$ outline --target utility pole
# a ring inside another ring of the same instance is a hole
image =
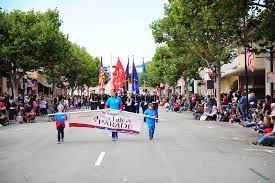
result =
[[[267,49],[269,49],[269,55],[270,69],[271,74],[273,71],[273,57],[274,51],[274,47],[271,43],[271,46],[268,46]],[[272,80],[270,84],[271,88],[269,89],[271,89],[270,93],[272,98],[273,94],[273,82]]]

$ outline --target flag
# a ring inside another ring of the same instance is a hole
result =
[[[254,70],[253,69],[252,58],[252,54],[253,53],[249,52],[250,51],[246,49],[246,60],[247,64],[246,62],[248,69],[249,70],[253,72]]]
[[[124,83],[125,77],[125,72],[123,67],[121,63],[119,57],[118,59],[114,73],[113,78],[113,86],[116,91],[120,88],[122,88]]]
[[[125,78],[125,91],[128,91],[129,89],[129,81],[130,77],[129,68],[129,59],[128,57],[128,61],[126,69]]]
[[[102,56],[101,58],[100,72],[99,77],[99,88],[103,88],[104,86],[105,77],[104,70],[102,62]]]
[[[134,63],[133,61],[132,74],[132,92],[136,92],[134,93],[139,94],[139,90],[138,79],[138,74]]]
[[[147,73],[146,66],[144,62],[144,58],[143,60],[143,81],[144,81],[148,82]]]

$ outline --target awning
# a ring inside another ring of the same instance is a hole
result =
[[[245,76],[245,71],[244,67],[240,67],[242,68],[230,69],[222,73],[222,79],[223,77],[236,76]],[[248,71],[248,76],[256,76],[265,72],[265,69],[261,68],[256,68],[255,67],[254,72]]]
[[[29,78],[37,80],[38,82],[39,83],[48,88],[52,88],[53,86],[53,84],[49,84],[46,79],[42,76],[38,74],[35,74],[31,75],[33,74],[28,74],[28,76]]]

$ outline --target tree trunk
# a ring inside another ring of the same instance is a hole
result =
[[[10,74],[10,76],[12,83],[13,91],[13,95],[16,99],[18,96],[18,80],[16,78],[17,75],[15,74]]]
[[[188,87],[188,81],[186,78],[185,82],[184,87],[186,91],[186,100],[189,105],[190,103],[190,96],[188,95],[190,95]]]
[[[57,95],[56,94],[56,82],[54,77],[52,83],[53,81],[53,91],[52,89],[53,93],[53,96]]]
[[[220,82],[221,76],[221,65],[219,61],[217,62],[216,63],[216,85],[217,101],[217,108],[219,109],[221,105],[221,86]]]

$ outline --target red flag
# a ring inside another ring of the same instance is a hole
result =
[[[99,78],[99,88],[103,88],[104,86],[104,82],[105,78],[103,65],[102,62],[102,58],[101,61],[100,71]]]
[[[113,86],[115,90],[119,90],[118,89],[123,87],[125,76],[125,72],[123,67],[119,59],[118,57],[118,59],[114,73],[113,78]]]
[[[246,59],[247,63],[246,63],[249,70],[253,72],[254,70],[253,71],[252,57],[252,53],[247,50],[246,51]]]

